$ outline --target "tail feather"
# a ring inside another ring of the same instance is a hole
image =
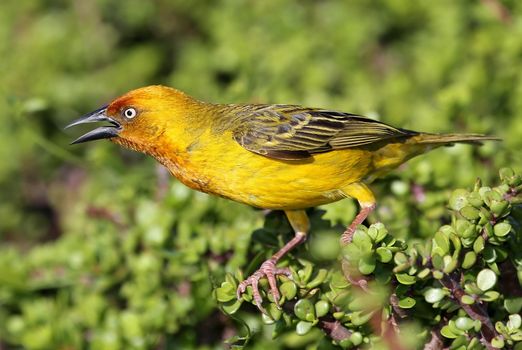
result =
[[[422,133],[418,135],[413,137],[412,140],[415,144],[438,145],[447,145],[449,146],[455,143],[482,144],[483,141],[501,141],[501,139],[497,137],[478,134],[442,134]]]
[[[381,176],[387,173],[392,169],[412,158],[416,156],[427,152],[433,149],[443,146],[450,146],[456,143],[482,144],[483,141],[500,141],[501,139],[497,137],[478,134],[444,134],[422,133],[418,133],[408,138],[404,142],[398,143],[391,143],[378,150],[374,158],[374,168],[378,169],[372,173],[368,181]]]

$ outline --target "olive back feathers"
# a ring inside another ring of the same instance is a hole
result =
[[[305,108],[293,105],[234,105],[230,112],[235,114],[233,132],[234,139],[247,150],[272,158],[287,160],[295,160],[307,158],[314,154],[340,149],[360,147],[391,139],[407,138],[419,134],[416,132],[395,128],[384,123],[357,115],[320,109]]]

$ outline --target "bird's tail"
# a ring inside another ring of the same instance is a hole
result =
[[[480,144],[484,141],[500,141],[501,139],[497,137],[478,134],[439,134],[425,133],[421,133],[411,138],[411,142],[415,144],[421,145],[432,146],[436,147],[439,146],[450,146],[456,143]]]
[[[484,141],[492,140],[497,141],[502,140],[496,137],[478,134],[444,134],[422,133],[418,133],[401,142],[397,143],[391,143],[379,150],[374,156],[374,167],[378,170],[373,173],[371,179],[384,175],[390,170],[398,166],[408,160],[416,156],[427,152],[433,149],[443,146],[450,146],[456,143],[480,144]]]

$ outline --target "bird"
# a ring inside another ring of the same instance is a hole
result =
[[[66,128],[88,123],[104,124],[74,140],[72,144],[102,139],[107,139],[124,147],[152,156],[183,184],[195,190],[222,197],[258,208],[284,211],[295,236],[260,266],[258,270],[239,284],[237,290],[238,299],[251,286],[255,305],[264,313],[259,285],[261,279],[266,278],[275,303],[279,306],[280,297],[276,277],[280,275],[292,276],[289,270],[277,266],[278,261],[291,250],[305,241],[311,227],[305,209],[349,198],[355,199],[359,205],[359,212],[340,237],[341,244],[348,244],[357,228],[376,207],[376,198],[368,186],[373,180],[386,174],[411,158],[438,147],[461,143],[479,144],[483,141],[500,139],[480,134],[442,134],[419,132],[396,127],[360,115],[319,108],[309,108],[292,104],[219,104],[200,101],[177,89],[160,85],[152,85],[129,91],[106,105],[71,122]]]

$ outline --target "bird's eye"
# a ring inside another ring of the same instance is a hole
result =
[[[123,114],[127,119],[131,119],[135,117],[136,117],[137,113],[136,109],[131,107],[128,107],[130,108],[126,108],[123,112]]]

